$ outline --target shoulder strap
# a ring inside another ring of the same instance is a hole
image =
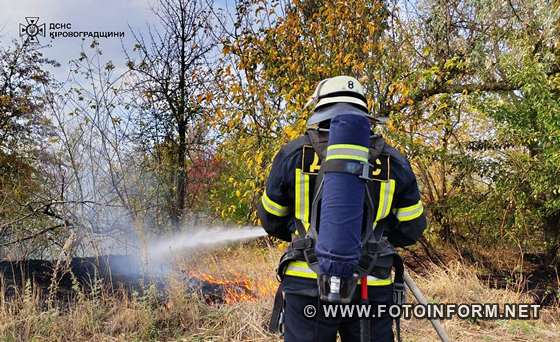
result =
[[[314,129],[308,129],[306,132],[306,136],[308,137],[311,144],[313,148],[319,157],[320,160],[323,160],[326,154],[326,150],[328,142],[328,132],[325,132]]]
[[[315,224],[317,211],[317,202],[321,195],[321,188],[324,171],[320,170],[319,171],[316,177],[313,195],[313,199],[311,199],[311,203],[310,228],[308,232],[305,229],[301,221],[296,219],[295,221],[295,225],[301,237],[308,235],[315,239],[317,238],[317,233]],[[305,134],[305,144],[310,144],[315,152],[318,156],[320,161],[325,158],[328,141],[328,132],[325,132],[314,129],[308,129]]]
[[[382,136],[378,135],[374,135],[371,140],[369,151],[369,161],[372,165],[381,154],[385,146],[385,142]],[[374,183],[371,179],[366,181],[367,196],[368,214],[368,223],[373,223],[375,215],[375,204],[373,200],[374,192]],[[368,241],[370,238],[374,237],[373,229],[368,229],[367,234],[364,238],[364,241]],[[378,237],[381,238],[383,232],[379,233],[381,234],[377,234]]]
[[[318,210],[320,205],[319,202],[322,197],[322,193],[324,173],[324,169],[322,167],[319,172],[315,181],[314,195],[311,204],[311,212],[310,227],[309,232],[312,238],[316,239],[318,235],[317,227],[318,221]]]
[[[385,142],[382,136],[380,135],[374,135],[371,139],[371,141],[369,151],[369,161],[372,162],[381,155],[382,152],[385,146]]]

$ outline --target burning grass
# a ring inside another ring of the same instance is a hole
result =
[[[201,273],[193,271],[187,273],[191,283],[195,282],[202,284],[198,286],[199,291],[208,304],[222,303],[229,304],[233,304],[239,302],[254,300],[256,298],[256,294],[251,289],[252,287],[249,280],[242,275],[238,275],[230,279],[217,278],[209,274]]]
[[[70,306],[45,305],[39,301],[39,294],[29,283],[19,292],[15,300],[7,301],[0,299],[0,341],[126,341],[167,340],[198,341],[279,341],[279,337],[269,334],[266,330],[273,297],[277,284],[274,272],[281,251],[276,248],[265,248],[248,245],[228,248],[212,253],[198,253],[183,260],[176,260],[176,272],[169,276],[167,295],[163,300],[154,284],[141,294],[122,291],[108,293],[98,286],[93,286],[87,291],[81,290]],[[422,289],[430,299],[440,302],[524,302],[532,299],[515,289],[491,289],[476,278],[476,270],[458,263],[450,263],[447,268],[432,267],[425,277],[413,275]],[[453,341],[560,341],[559,308],[550,308],[542,312],[542,318],[538,321],[478,321],[453,319],[444,323]],[[203,281],[230,289],[223,301],[211,301],[199,292],[188,291],[185,275],[195,276]],[[423,320],[404,320],[403,325],[405,341],[436,341],[436,336],[428,322]]]
[[[235,292],[235,286],[240,286],[245,288],[252,294],[249,296],[236,296],[234,293],[229,303],[237,302],[241,300],[259,300],[274,296],[278,283],[274,270],[281,255],[281,249],[277,248],[260,248],[254,247],[246,248],[234,247],[211,253],[205,252],[201,252],[188,258],[177,261],[177,268],[187,274],[207,281],[211,283],[234,285],[233,289]]]

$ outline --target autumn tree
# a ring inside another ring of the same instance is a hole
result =
[[[245,1],[238,4],[233,28],[222,42],[224,55],[222,62],[224,66],[218,74],[217,83],[222,91],[216,100],[216,114],[214,122],[221,132],[224,143],[220,145],[220,154],[232,172],[217,185],[213,200],[223,218],[230,218],[236,221],[255,221],[256,217],[250,209],[260,194],[256,190],[262,188],[266,174],[266,170],[276,150],[285,142],[303,132],[307,112],[302,111],[303,107],[318,81],[335,74],[353,74],[365,80],[366,86],[372,91],[385,91],[387,87],[377,75],[384,72],[378,65],[367,61],[378,61],[383,54],[384,32],[388,24],[388,13],[383,3],[379,1],[344,2],[336,1],[297,1],[290,3],[275,1]]]
[[[13,252],[12,256],[21,256],[32,251],[38,253],[46,246],[40,242],[29,248],[22,248],[37,240],[42,241],[43,235],[55,232],[66,224],[53,207],[54,199],[47,194],[44,174],[41,172],[42,164],[49,163],[52,156],[48,148],[49,138],[53,135],[51,122],[45,114],[46,94],[53,81],[51,76],[46,69],[56,63],[44,57],[40,48],[26,43],[14,42],[0,50],[0,257]]]
[[[500,184],[513,175],[514,158],[501,158],[508,148],[517,153],[533,155],[540,149],[506,140],[516,118],[524,122],[523,113],[543,113],[543,123],[532,122],[542,128],[532,139],[548,141],[557,127],[544,123],[544,110],[524,95],[530,84],[544,84],[548,88],[541,94],[554,94],[553,83],[558,72],[556,26],[558,13],[553,5],[542,1],[500,1],[491,3],[474,1],[455,1],[385,2],[364,0],[352,2],[326,1],[243,1],[237,6],[232,27],[223,43],[223,64],[218,82],[223,93],[216,100],[216,126],[221,129],[223,141],[219,152],[226,165],[222,180],[214,191],[216,209],[223,217],[241,221],[255,221],[252,204],[258,199],[271,158],[282,144],[303,132],[305,120],[309,114],[303,106],[318,80],[338,74],[350,74],[359,78],[367,87],[372,113],[388,123],[377,128],[411,160],[419,179],[432,224],[428,238],[440,238],[461,248],[469,243],[516,243],[528,235],[519,228],[523,210],[541,219],[532,222],[542,231],[555,231],[556,226],[547,223],[546,214],[553,223],[557,212],[549,207],[556,202],[554,172],[550,169],[550,178],[538,186],[513,187],[516,193],[531,192],[536,200],[531,206],[517,205]],[[537,165],[553,165],[555,145],[550,143],[546,154],[540,153]],[[538,82],[520,76],[526,72],[541,76]],[[555,107],[551,95],[542,100],[548,108]],[[488,108],[494,101],[512,107]],[[510,217],[515,207],[519,216]],[[522,102],[529,107],[518,107]]]
[[[189,163],[203,155],[207,144],[205,139],[208,128],[203,102],[207,97],[206,91],[208,80],[206,76],[210,54],[214,46],[213,40],[209,39],[211,29],[210,4],[204,1],[194,0],[159,0],[154,8],[154,13],[159,21],[157,27],[149,27],[147,35],[134,34],[136,41],[133,54],[129,54],[128,66],[136,79],[133,91],[137,99],[133,105],[138,114],[135,120],[135,125],[138,129],[134,139],[139,142],[143,151],[152,156],[154,170],[161,175],[162,192],[166,199],[167,212],[172,224],[177,228],[185,214],[189,179],[187,172]]]

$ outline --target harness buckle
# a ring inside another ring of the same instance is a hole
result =
[[[371,272],[372,265],[376,258],[376,257],[373,256],[368,254],[362,254],[358,261],[358,273],[361,275],[366,274],[366,276],[370,270]]]
[[[394,304],[399,305],[403,305],[405,302],[405,288],[404,283],[397,282],[393,282],[393,300]]]
[[[296,250],[305,250],[313,247],[313,243],[312,239],[307,236],[306,237],[302,237],[295,240],[291,242],[291,247]]]
[[[368,162],[360,162],[360,163],[362,166],[362,170],[361,175],[357,176],[361,179],[363,179],[367,181],[371,181],[374,179],[370,177],[370,167],[371,167],[375,166]]]
[[[380,253],[381,251],[380,242],[382,241],[376,240],[369,240],[371,241],[367,241],[364,246],[365,253],[369,254],[373,254]]]
[[[318,259],[313,249],[312,248],[308,248],[303,251],[304,256],[306,260],[306,261],[310,267],[315,265],[318,264]]]

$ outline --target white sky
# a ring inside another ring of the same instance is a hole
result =
[[[39,17],[39,24],[47,23],[47,37],[38,37],[42,45],[49,44],[53,45],[42,50],[45,56],[59,62],[62,66],[53,71],[56,77],[61,79],[65,77],[68,69],[67,64],[68,60],[75,58],[79,55],[82,38],[67,38],[59,37],[53,40],[49,36],[49,23],[72,23],[71,31],[104,31],[126,32],[123,41],[125,47],[130,49],[132,45],[132,36],[129,31],[129,25],[136,31],[142,32],[146,30],[147,24],[155,24],[154,15],[151,11],[151,0],[145,0],[0,0],[0,45],[4,46],[14,39],[19,39],[19,23],[25,23],[25,17]],[[98,40],[106,60],[111,59],[117,68],[124,67],[124,58],[120,38],[102,38]],[[85,39],[88,44],[92,39]]]

